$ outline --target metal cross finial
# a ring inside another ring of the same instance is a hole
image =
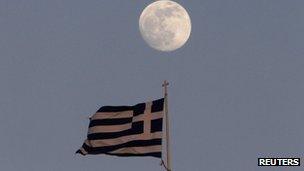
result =
[[[170,84],[166,81],[168,80],[165,80],[162,86],[164,87],[169,85]]]

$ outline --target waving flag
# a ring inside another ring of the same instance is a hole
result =
[[[102,106],[90,119],[89,128],[87,138],[80,149],[75,153],[79,153],[83,155],[92,154],[103,154],[119,156],[149,156],[161,158],[162,154],[162,135],[164,103],[164,98],[158,100],[137,104],[133,106]]]

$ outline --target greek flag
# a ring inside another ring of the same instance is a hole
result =
[[[84,155],[90,154],[94,155],[99,154],[104,154],[118,156],[149,156],[161,158],[162,154],[162,135],[164,103],[164,98],[144,103],[140,103],[133,106],[102,106],[90,119],[87,137],[82,146],[76,153]]]

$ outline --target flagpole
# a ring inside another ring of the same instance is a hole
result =
[[[169,127],[170,129],[169,123],[168,106],[168,92],[167,88],[169,84],[166,80],[165,80],[163,84],[164,90],[164,100],[165,108],[164,108],[166,120],[166,156],[167,154],[166,158],[167,168],[168,171],[172,171],[171,165],[171,161],[170,138],[170,134]]]

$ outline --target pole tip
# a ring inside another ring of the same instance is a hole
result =
[[[164,87],[169,85],[169,84],[166,79],[162,85]]]

